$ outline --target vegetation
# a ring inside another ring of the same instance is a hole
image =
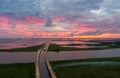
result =
[[[95,58],[83,59],[71,60],[58,61],[51,61],[51,64],[54,65],[58,64],[62,64],[65,63],[63,64],[67,63],[80,62],[92,62],[97,61],[98,62],[105,61],[109,61],[120,62],[120,57],[112,57],[110,58]]]
[[[116,64],[117,65],[113,64],[108,65],[110,64],[106,64],[102,65],[104,64],[96,65],[97,64],[93,65],[94,64],[90,65],[89,63],[89,65],[69,66],[55,67],[56,65],[65,64],[73,63],[74,61],[74,63],[77,62],[92,62],[96,61],[98,62],[105,61],[103,62],[108,61],[120,62],[120,57],[113,57],[111,58],[98,58],[82,59],[75,60],[59,61],[54,61],[50,62],[53,67],[54,70],[58,78],[120,78],[120,65]]]
[[[120,65],[105,65],[101,66],[100,64],[100,66],[86,65],[81,66],[83,65],[79,66],[74,66],[64,67],[60,67],[56,69],[55,70],[56,74],[58,78],[120,78]]]
[[[101,47],[87,48],[81,48],[67,47],[62,47],[61,45],[53,44],[50,45],[48,51],[53,51],[57,52],[62,51],[74,51],[87,50],[98,50],[109,49],[116,48],[120,48],[120,42],[99,42],[99,44],[85,44],[88,46],[108,46],[106,47]],[[36,46],[27,47],[23,48],[19,48],[7,49],[1,49],[0,52],[6,51],[7,52],[35,52],[36,51],[44,45],[38,45]],[[69,44],[67,45],[65,46],[71,46],[82,45],[80,44]]]
[[[23,63],[21,64],[0,64],[0,78],[35,78],[35,75],[34,70],[35,68],[33,67],[35,67],[34,64],[35,63],[25,63],[27,64]]]
[[[0,49],[0,52],[34,52],[41,48],[43,45],[37,45],[39,46],[34,46],[22,48],[18,48],[8,49]],[[48,50],[49,51],[57,51],[55,52],[64,51],[70,51],[81,50],[78,48],[71,48],[67,47],[69,48],[63,47],[62,47],[59,45],[55,44],[51,44]]]
[[[55,52],[64,51],[70,51],[81,50],[78,48],[74,48],[66,47],[62,47],[59,45],[55,44],[51,44],[48,49],[48,51],[57,51]]]
[[[100,50],[107,49],[120,48],[120,41],[111,41],[113,42],[110,41],[106,42],[108,41],[103,41],[99,40],[101,41],[87,41],[89,42],[93,43],[91,42],[95,43],[94,42],[99,44],[84,44],[89,47],[94,46],[96,47],[90,48],[82,48],[68,47],[61,47],[64,46],[82,46],[82,44],[65,44],[59,45],[55,44],[51,44],[49,48],[49,51],[57,51],[55,52],[64,51],[73,51],[86,50]],[[63,42],[64,42],[64,41],[63,40]]]
[[[102,47],[88,48],[76,48],[72,47],[74,48],[70,47],[63,47],[60,45],[55,44],[51,44],[48,50],[49,51],[57,51],[55,52],[64,51],[74,51],[87,50],[102,50],[107,49],[120,48],[119,44],[118,46],[116,45],[117,46],[110,44],[112,45],[105,45],[109,47]],[[100,46],[104,46],[102,45],[106,46],[103,44],[98,44],[100,45],[96,44],[91,45],[93,44],[90,45],[94,46],[92,45],[97,46],[95,45]],[[67,46],[72,45],[76,46],[74,45],[76,44],[70,44]],[[90,46],[89,44],[88,46]]]

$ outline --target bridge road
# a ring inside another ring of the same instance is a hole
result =
[[[49,46],[49,42],[46,42],[44,47],[43,47],[41,51],[40,57],[39,60],[40,58],[39,62],[40,72],[40,78],[50,78],[50,75],[47,68],[45,61],[45,52],[48,48]]]

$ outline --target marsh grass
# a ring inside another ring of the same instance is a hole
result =
[[[35,69],[34,63],[22,63],[20,64],[0,64],[0,78],[35,78],[34,68]]]

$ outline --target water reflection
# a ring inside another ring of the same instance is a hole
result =
[[[82,41],[78,41],[80,40],[76,41],[72,40],[73,41],[52,41],[53,44],[63,45],[74,44],[83,44],[81,45],[86,44],[100,44],[98,42],[94,42]]]
[[[120,57],[120,49],[110,49],[108,50],[97,50],[83,51],[74,51],[68,52],[64,51],[60,52],[50,52],[48,53],[49,59],[50,61],[63,60],[68,60],[77,59],[90,58],[94,58],[109,57]],[[0,64],[9,63],[20,63],[31,62],[35,62],[35,58],[36,54],[35,52],[0,52]]]
[[[22,63],[31,62],[35,62],[35,58],[36,56],[35,52],[0,52],[0,64],[11,63]]]
[[[45,39],[0,39],[0,49],[4,49],[17,48],[21,48],[31,46],[39,45],[45,42],[47,40]]]
[[[89,58],[104,57],[115,57],[119,56],[120,58],[120,49],[110,49],[108,50],[95,50],[79,51],[74,51],[68,52],[64,51],[60,52],[49,52],[49,59],[53,61],[56,60],[65,60],[78,59]],[[0,52],[0,64],[5,63],[18,63],[31,62],[35,62],[35,52]],[[38,45],[42,43],[47,40],[51,40],[49,39],[0,39],[0,49],[18,48],[22,47],[31,46]],[[84,48],[102,47],[108,47],[106,46],[95,46],[95,44],[99,44],[100,41],[92,41],[85,39],[87,40],[69,40],[65,39],[67,40],[53,41],[52,43],[58,44],[64,47],[69,47]],[[101,42],[110,42],[108,41],[112,42],[111,40],[105,40]],[[90,46],[87,44],[93,44],[92,46],[90,45]],[[118,42],[117,45],[119,44]]]
[[[97,50],[83,51],[74,51],[68,52],[64,51],[60,52],[49,52],[49,58],[51,61],[60,60],[66,60],[77,59],[90,58],[94,58],[107,57],[116,57],[120,56],[120,49],[110,49],[108,50]]]
[[[98,42],[89,41],[87,40],[88,41],[84,40],[77,40],[73,41],[75,40],[70,40],[66,41],[65,39],[65,41],[63,40],[61,41],[52,41],[53,44],[57,44],[63,46],[61,47],[66,47],[79,48],[83,49],[94,48],[107,48],[109,46],[100,46],[100,43]],[[99,46],[96,46],[97,45]]]

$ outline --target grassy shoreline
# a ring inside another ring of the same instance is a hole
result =
[[[34,63],[17,63],[13,64],[0,64],[0,78],[35,78],[35,73],[34,72],[35,68]]]
[[[98,66],[86,65],[82,66],[74,66],[66,67],[62,67],[55,69],[56,74],[58,78],[120,78],[120,65],[108,65],[100,66],[102,65]]]
[[[107,47],[102,48],[104,47],[100,48],[77,48],[67,47],[63,47],[59,45],[55,44],[51,44],[48,49],[48,51],[60,52],[61,51],[77,51],[90,50],[100,50],[111,49],[120,48],[120,46],[115,46],[117,47],[113,46]],[[43,46],[44,45],[39,45],[35,46],[27,47],[23,48],[19,48],[7,49],[0,49],[0,52],[35,52]]]
[[[53,65],[58,64],[60,64],[65,63],[63,64],[67,63],[80,62],[94,62],[98,61],[96,62],[109,61],[120,62],[120,57],[113,57],[109,58],[94,58],[82,59],[70,60],[58,61],[51,61],[52,66]]]
[[[104,65],[99,64],[101,65],[86,65],[72,66],[54,67],[54,66],[62,64],[66,64],[76,62],[96,62],[96,61],[98,62],[105,61],[103,62],[108,61],[120,62],[120,57],[113,57],[111,58],[97,58],[83,59],[73,60],[57,61],[52,61],[50,62],[58,78],[120,78],[120,65],[115,64],[117,65],[111,64],[113,65],[109,64],[111,65],[108,64]]]

